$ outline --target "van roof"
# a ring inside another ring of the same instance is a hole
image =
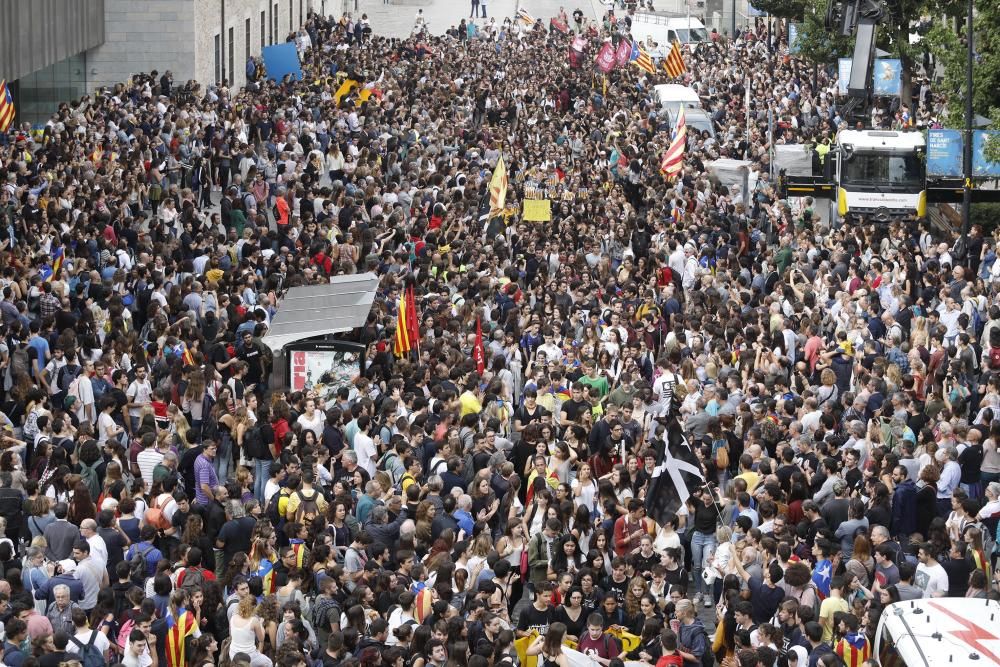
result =
[[[940,665],[975,665],[979,667],[1000,667],[1000,601],[970,598],[932,598],[895,603],[885,608],[880,623],[882,627],[879,651],[885,646],[887,639],[884,635],[886,629],[906,667],[936,667]]]
[[[851,144],[856,149],[862,150],[867,149],[884,149],[894,147],[900,149],[913,149],[925,147],[925,140],[923,132],[913,131],[892,131],[868,129],[864,130],[843,130],[837,134],[837,143],[842,144]]]
[[[653,87],[660,104],[669,104],[682,103],[688,106],[701,106],[701,100],[698,94],[690,87],[678,84],[659,84]]]
[[[665,13],[637,12],[632,16],[633,22],[648,23],[665,26],[672,29],[681,29],[698,28],[705,29],[705,25],[698,18],[692,17],[681,17],[671,16]]]

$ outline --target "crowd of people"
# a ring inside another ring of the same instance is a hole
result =
[[[995,241],[977,229],[965,245],[913,221],[881,226],[830,224],[804,202],[781,201],[769,176],[769,151],[777,143],[828,142],[843,126],[835,77],[784,54],[782,32],[757,26],[686,49],[683,82],[697,89],[716,133],[689,133],[682,172],[669,182],[659,170],[669,139],[652,86],[668,80],[631,65],[601,77],[589,66],[602,40],[625,38],[628,18],[609,14],[588,31],[577,17],[557,17],[588,40],[583,63],[569,64],[570,33],[510,20],[393,40],[365,22],[312,16],[298,33],[304,80],[269,81],[261,72],[241,91],[152,73],[61,106],[41,132],[15,128],[0,147],[0,409],[0,612],[3,665],[337,667],[571,667],[570,646],[603,667],[634,660],[651,666],[836,667],[869,661],[877,620],[887,603],[933,596],[999,597],[991,567],[1000,506],[1000,314]],[[265,337],[286,289],[363,271],[379,277],[379,294],[365,326],[346,336],[367,346],[363,373],[347,385],[293,391],[270,382],[276,358]],[[667,440],[682,433],[704,484],[657,486]],[[710,179],[705,162],[721,157],[747,159],[758,178],[749,198]],[[934,123],[943,101],[926,92],[875,119],[885,127]],[[392,354],[400,295],[414,290],[420,333],[410,354]],[[502,155],[509,180],[506,210],[491,212],[487,186]],[[526,196],[552,200],[551,221],[525,222],[519,205]],[[652,497],[669,486],[679,502]]]

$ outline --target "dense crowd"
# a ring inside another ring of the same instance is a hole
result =
[[[62,106],[41,131],[14,130],[0,149],[0,369],[0,573],[3,665],[243,666],[404,667],[570,667],[570,645],[601,665],[853,666],[869,658],[880,610],[892,602],[930,596],[999,597],[991,567],[1000,506],[1000,320],[995,243],[978,231],[958,248],[922,224],[830,226],[811,205],[780,200],[769,176],[769,149],[777,143],[828,143],[840,128],[836,79],[784,54],[782,31],[756,26],[687,50],[687,76],[711,115],[716,134],[689,132],[683,170],[674,182],[660,174],[660,159],[670,140],[651,86],[668,80],[631,65],[602,77],[590,65],[602,40],[626,37],[627,16],[586,26],[581,12],[560,21],[588,39],[582,67],[569,66],[570,33],[493,18],[430,36],[421,18],[410,39],[385,39],[364,20],[312,18],[296,35],[305,79],[269,82],[252,62],[246,88],[178,82],[158,71]],[[349,385],[294,391],[270,383],[275,358],[265,335],[287,289],[369,270],[379,277],[379,295],[365,326],[346,337],[368,346],[364,372]],[[667,441],[683,433],[703,479],[668,506],[646,493],[658,481]],[[933,123],[942,101],[926,91],[874,118],[883,127]],[[414,288],[420,338],[412,354],[393,356],[396,310],[405,287]],[[751,194],[711,180],[706,163],[721,156],[749,160],[758,179]],[[491,217],[487,185],[502,154],[509,178],[508,209]],[[525,222],[519,206],[525,195],[553,200],[550,222]],[[474,361],[477,319],[484,334],[485,369]]]

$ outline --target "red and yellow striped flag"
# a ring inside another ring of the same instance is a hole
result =
[[[193,615],[187,611],[182,609],[177,619],[169,618],[165,642],[167,667],[182,667],[186,666],[185,651],[186,636],[193,635],[196,629]]]
[[[645,71],[650,74],[655,74],[655,66],[649,54],[639,46],[638,51],[638,57],[632,62]]]
[[[15,116],[15,109],[12,94],[7,84],[6,80],[0,80],[0,133],[4,133],[8,131],[14,120]]]
[[[398,307],[394,347],[394,353],[396,357],[402,357],[408,354],[419,341],[419,328],[418,315],[416,309],[414,290],[412,286],[406,289],[400,297]]]
[[[672,179],[678,175],[681,170],[683,163],[683,159],[686,147],[686,121],[685,117],[684,106],[680,105],[677,121],[674,129],[671,143],[664,155],[661,164],[661,171],[668,179]]]
[[[676,78],[682,76],[687,70],[683,57],[681,47],[679,42],[675,41],[672,46],[668,55],[664,61],[664,67],[670,77]]]

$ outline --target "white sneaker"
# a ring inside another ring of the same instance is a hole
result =
[[[701,595],[700,593],[696,593],[693,598],[693,603],[695,607],[697,607],[701,600]]]
[[[703,600],[704,606],[705,608],[709,608],[712,606],[712,602],[711,597],[706,595]]]

